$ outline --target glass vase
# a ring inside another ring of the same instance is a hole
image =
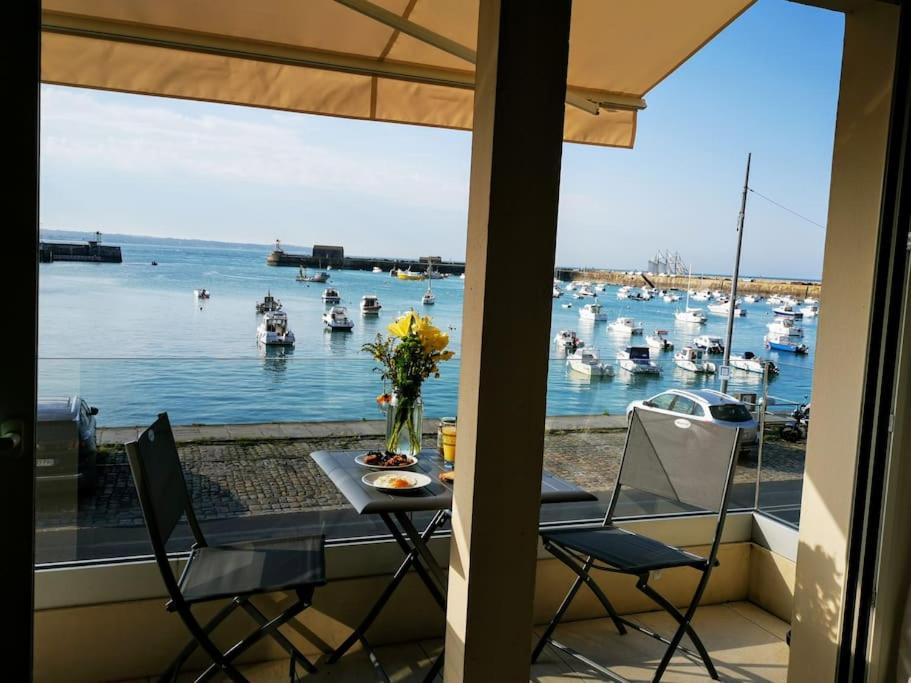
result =
[[[423,405],[420,393],[415,397],[404,397],[395,393],[386,409],[386,450],[394,453],[417,456],[421,449],[422,424],[423,416]]]

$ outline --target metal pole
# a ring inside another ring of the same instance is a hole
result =
[[[766,416],[768,396],[769,366],[767,360],[762,363],[763,370],[762,379],[762,387],[763,391],[759,408],[759,440],[757,451],[756,480],[754,494],[754,509],[758,511],[760,503],[760,493],[762,470],[762,459],[765,436]]]
[[[733,273],[729,306],[726,336],[722,366],[729,369],[729,361],[731,350],[736,302],[744,222],[749,180],[751,157],[751,153],[748,153],[744,185],[743,188],[741,206],[738,218],[736,255]],[[727,375],[721,382],[721,393],[727,393],[728,383]]]

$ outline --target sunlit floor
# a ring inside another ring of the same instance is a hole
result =
[[[722,681],[786,681],[788,648],[785,640],[787,624],[750,603],[740,602],[700,608],[694,624],[711,654]],[[636,632],[620,637],[607,619],[568,622],[557,630],[557,640],[602,666],[631,681],[649,681],[664,650],[661,643]],[[396,645],[377,648],[377,653],[392,682],[420,681],[441,647],[440,640]],[[574,658],[550,647],[531,671],[531,680],[539,682],[611,680],[608,677]],[[336,666],[321,666],[318,674],[307,676],[299,669],[301,681],[359,683],[379,680],[364,652],[356,652],[345,657]],[[241,671],[254,683],[285,683],[288,679],[288,660],[246,666]],[[684,656],[676,656],[662,680],[669,682],[710,680],[701,664]],[[670,617],[659,611],[637,615],[633,619],[667,636],[673,632],[673,623]]]

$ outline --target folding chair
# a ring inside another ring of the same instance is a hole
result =
[[[310,606],[315,587],[325,584],[324,537],[318,536],[221,546],[208,546],[194,513],[167,414],[162,412],[153,425],[143,432],[136,441],[125,444],[134,481],[156,560],[170,598],[166,608],[178,614],[193,637],[162,676],[162,680],[175,680],[182,666],[197,647],[201,647],[213,662],[195,681],[206,681],[220,671],[233,681],[242,682],[247,680],[231,663],[236,657],[267,635],[271,636],[291,657],[289,677],[294,678],[298,661],[310,673],[317,671],[312,663],[279,631],[279,627]],[[243,609],[257,625],[257,629],[224,652],[217,648],[209,636],[237,607]],[[189,558],[179,578],[175,578],[166,551],[166,545],[180,519],[184,514],[195,539]],[[291,590],[297,595],[294,603],[274,618],[268,618],[249,600],[253,595]],[[231,599],[205,626],[193,614],[191,608],[200,602]]]
[[[621,634],[629,627],[664,643],[668,646],[653,678],[657,683],[677,650],[702,661],[710,676],[717,680],[718,674],[704,645],[692,626],[692,621],[717,559],[742,431],[676,416],[635,409],[632,414],[618,477],[602,526],[593,528],[575,528],[546,531],[541,534],[545,548],[578,575],[533,651],[532,662],[536,661],[547,642],[595,667],[616,681],[623,679],[550,638],[583,583],[592,590]],[[613,525],[613,516],[620,493],[623,487],[634,488],[674,502],[717,513],[714,538],[708,557],[703,557]],[[636,587],[675,619],[678,627],[669,639],[619,615],[590,575],[592,569],[637,576]],[[688,608],[682,613],[649,585],[650,573],[677,567],[689,567],[702,573]],[[680,645],[684,635],[688,635],[697,652]]]

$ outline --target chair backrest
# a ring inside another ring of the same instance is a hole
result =
[[[185,515],[198,545],[206,545],[193,512],[187,487],[167,413],[161,413],[158,418],[149,428],[142,432],[136,441],[125,444],[134,483],[136,487],[144,518],[156,556],[166,556],[165,547],[180,519]]]
[[[606,521],[609,521],[621,487],[631,487],[671,501],[721,514],[726,506],[736,461],[741,431],[689,418],[683,415],[672,415],[635,408],[631,415],[628,434],[617,482]]]

